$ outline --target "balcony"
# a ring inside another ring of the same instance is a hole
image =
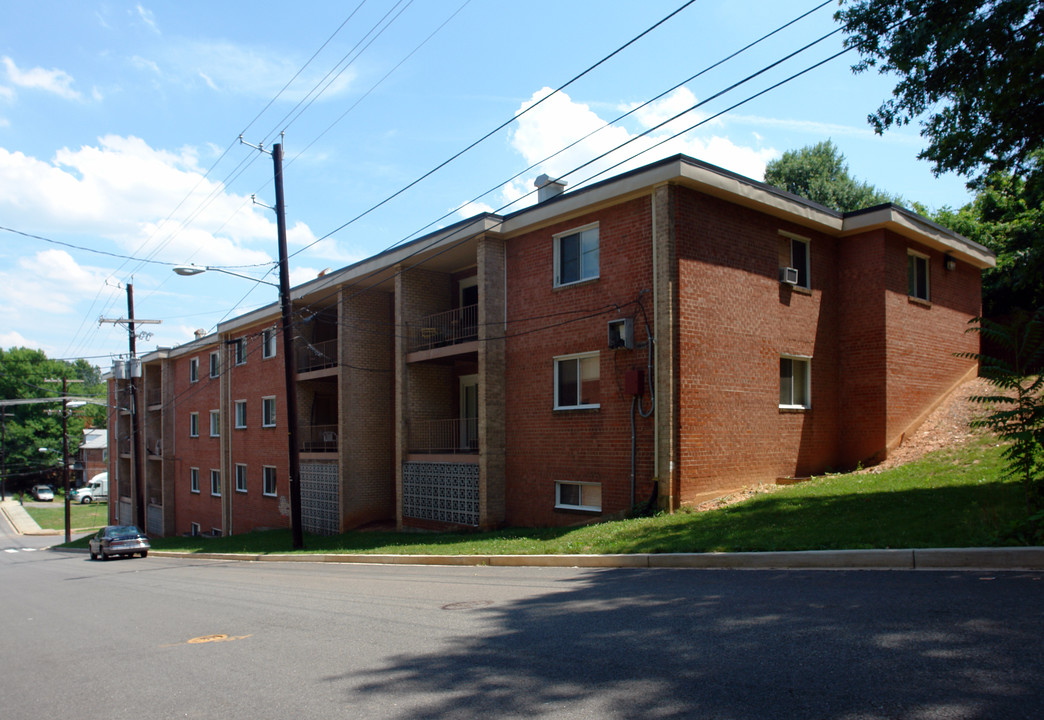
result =
[[[302,373],[330,368],[338,366],[338,343],[337,338],[325,341],[313,343],[300,340],[296,350],[297,372]]]
[[[477,331],[478,305],[469,305],[460,308],[427,316],[421,322],[419,327],[412,328],[409,340],[409,352],[416,352],[454,345],[466,342],[477,340]]]
[[[301,452],[312,453],[336,453],[338,450],[337,425],[306,425],[298,428],[299,438],[299,445]]]
[[[478,418],[464,418],[462,419],[447,419],[423,421],[413,421],[409,423],[408,445],[407,452],[411,454],[477,454],[479,450],[478,443]]]

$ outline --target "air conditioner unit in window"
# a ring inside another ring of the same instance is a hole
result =
[[[633,338],[633,322],[632,318],[623,318],[608,321],[608,345],[609,349],[633,349],[634,345]]]
[[[798,281],[798,271],[796,268],[788,267],[783,267],[779,269],[780,277],[780,281],[786,284],[793,285],[797,285]]]

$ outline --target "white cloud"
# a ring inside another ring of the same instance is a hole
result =
[[[270,98],[279,93],[283,86],[300,68],[303,59],[284,56],[266,47],[253,47],[222,41],[207,41],[180,39],[164,46],[163,64],[190,84],[200,79],[211,89],[237,94]],[[307,69],[281,96],[281,100],[295,102],[304,98],[314,85],[322,80],[322,71]],[[356,75],[354,68],[349,68],[338,77],[323,81],[323,88],[329,82],[329,88],[324,91],[322,98],[334,97],[348,89]]]
[[[10,88],[2,85],[0,85],[0,99],[11,101],[14,99],[15,95],[14,90]]]
[[[27,70],[19,69],[10,57],[4,56],[2,61],[6,69],[9,80],[16,86],[34,89],[40,89],[70,100],[81,100],[81,94],[72,88],[73,80],[72,76],[59,69],[46,70],[38,67]]]
[[[157,34],[161,33],[156,23],[154,13],[145,8],[140,3],[136,5],[135,10],[140,20],[141,20],[153,31]]]
[[[506,210],[511,211],[535,202],[536,196],[533,180],[542,173],[566,180],[568,191],[589,181],[600,180],[675,154],[685,154],[755,179],[762,179],[767,161],[780,154],[773,148],[742,146],[715,132],[691,131],[672,137],[700,121],[701,115],[687,110],[696,103],[696,98],[687,90],[682,88],[636,112],[631,118],[640,126],[640,132],[630,130],[622,125],[608,125],[589,105],[576,102],[564,93],[558,93],[537,104],[551,89],[544,88],[534,93],[515,114],[519,117],[510,139],[511,145],[533,169],[500,188],[495,202],[498,206],[519,201]],[[460,215],[466,217],[481,205],[469,204],[460,208]],[[645,136],[639,133],[671,120]]]
[[[59,150],[51,163],[0,148],[0,213],[10,225],[42,234],[67,232],[106,238],[118,243],[125,253],[141,257],[163,246],[161,256],[180,263],[190,259],[200,264],[222,265],[266,262],[274,253],[267,249],[275,235],[275,225],[265,209],[252,205],[249,198],[228,192],[222,184],[203,178],[194,149],[186,148],[175,152],[153,149],[137,137],[105,136],[94,146]],[[312,233],[300,222],[293,231],[303,243]],[[177,214],[167,221],[168,214],[181,204]]]
[[[16,331],[9,331],[7,332],[0,332],[0,348],[29,347],[36,347],[36,343],[27,339],[20,333]]]
[[[12,270],[0,272],[0,284],[3,288],[1,297],[5,310],[23,311],[27,309],[38,318],[39,313],[65,315],[74,313],[75,303],[83,294],[94,294],[103,283],[108,272],[102,269],[81,266],[64,250],[51,249],[37,252],[32,255],[20,258]]]

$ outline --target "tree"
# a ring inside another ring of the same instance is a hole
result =
[[[991,410],[985,418],[973,422],[973,426],[989,427],[1011,443],[1003,450],[1009,466],[1009,475],[1023,483],[1028,512],[1032,514],[1044,510],[1044,375],[1039,374],[1044,362],[1044,310],[1030,315],[1023,315],[1008,326],[980,318],[973,320],[973,330],[1005,350],[1008,360],[977,353],[967,353],[960,355],[980,362],[980,374],[998,391],[990,395],[972,397],[972,401],[988,404]]]
[[[850,176],[844,156],[832,142],[828,140],[796,151],[787,151],[778,159],[769,162],[766,167],[765,182],[828,207],[844,212],[900,200],[879,191],[865,182],[859,182]]]
[[[863,59],[852,69],[859,73],[875,67],[880,73],[900,76],[892,94],[868,120],[879,133],[892,126],[905,125],[922,116],[922,134],[929,144],[918,156],[931,161],[936,175],[950,170],[980,181],[997,172],[1007,172],[1020,179],[1041,169],[1033,156],[1044,144],[1044,4],[1040,0],[847,0],[834,17],[844,25],[846,47],[855,48]]]
[[[3,411],[5,436],[2,450],[6,475],[15,480],[17,485],[29,484],[17,480],[27,480],[53,469],[56,463],[60,464],[59,455],[62,444],[60,402],[6,406]],[[85,380],[84,384],[70,385],[70,394],[106,397],[98,369],[81,359],[73,363],[48,359],[42,351],[25,348],[14,348],[7,351],[0,349],[0,398],[8,400],[61,397],[61,385],[46,381],[63,377]],[[88,406],[70,415],[68,424],[71,452],[78,446],[86,422],[96,427],[106,427],[106,407]],[[47,452],[41,453],[39,448],[48,448]]]
[[[956,211],[945,208],[932,217],[935,221],[989,248],[997,255],[997,267],[983,273],[983,315],[995,319],[1044,307],[1044,185],[1037,179],[1024,180],[1008,173],[997,172],[984,178],[972,202]]]

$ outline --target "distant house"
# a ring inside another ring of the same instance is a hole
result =
[[[234,533],[288,525],[287,411],[298,417],[304,530],[330,534],[378,521],[425,529],[566,525],[618,516],[643,501],[670,510],[759,482],[769,482],[880,461],[960,382],[976,373],[975,363],[954,355],[977,348],[966,322],[980,312],[980,271],[995,264],[989,250],[893,204],[843,214],[687,156],[675,156],[570,193],[545,179],[539,203],[510,215],[482,214],[292,289],[297,405],[287,408],[277,303],[220,324],[216,334],[144,357],[144,478],[134,484],[128,412],[109,425],[120,502],[111,505],[121,518],[145,499],[150,533]],[[112,402],[126,409],[127,381],[111,381]]]
[[[87,482],[93,476],[108,470],[108,431],[104,429],[88,429],[83,430],[83,440],[78,449],[78,456],[76,468],[80,472],[79,477],[74,479],[81,485]]]

